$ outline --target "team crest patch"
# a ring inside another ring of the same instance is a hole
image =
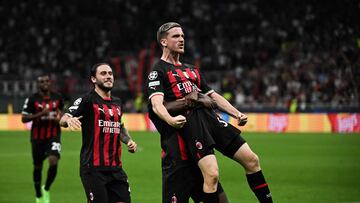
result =
[[[93,201],[94,200],[94,196],[92,192],[90,192],[89,195],[90,200]]]
[[[197,149],[201,150],[203,147],[202,143],[198,141],[197,140],[196,145]]]
[[[176,194],[174,194],[171,199],[171,203],[177,203],[177,197],[174,195]]]
[[[149,80],[155,80],[158,76],[158,72],[157,71],[154,71],[150,72],[150,73],[148,77]]]

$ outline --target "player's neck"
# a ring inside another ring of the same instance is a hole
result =
[[[99,88],[95,87],[95,91],[100,97],[104,99],[112,97],[111,96],[111,91],[105,91]]]
[[[50,96],[50,91],[45,91],[39,90],[39,94],[42,96],[46,96],[44,97],[49,96]]]
[[[164,51],[161,57],[161,60],[163,60],[171,64],[172,64],[176,65],[181,64],[180,59],[180,55],[179,53],[171,52]]]

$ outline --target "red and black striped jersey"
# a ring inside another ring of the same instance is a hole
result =
[[[47,116],[43,116],[32,121],[31,136],[31,140],[42,140],[49,139],[55,137],[60,136],[61,131],[58,121],[55,121],[57,114],[63,110],[64,104],[63,100],[60,94],[54,92],[50,92],[50,96],[44,96],[38,93],[32,95],[25,100],[22,112],[23,115],[35,114],[39,112],[43,111],[44,108],[48,108],[50,112]]]
[[[80,157],[81,168],[94,168],[98,170],[118,170],[122,168],[121,155],[121,151],[122,147],[120,137],[120,131],[122,127],[121,121],[122,113],[122,104],[120,99],[116,97],[105,99],[101,97],[93,90],[82,97],[78,98],[68,110],[67,114],[74,117],[83,116],[80,120],[82,123],[82,145]]]
[[[149,117],[161,135],[162,159],[162,165],[163,169],[167,168],[175,164],[183,164],[189,162],[187,148],[180,134],[171,126],[161,119],[153,112],[151,102],[151,97],[159,94],[164,96],[164,101],[173,101],[184,97],[192,91],[198,91],[207,94],[214,92],[207,84],[199,70],[192,65],[186,64],[178,65],[174,65],[161,60],[154,65],[154,69],[149,73],[147,81],[147,90],[149,102],[148,109],[149,113]]]
[[[192,65],[185,64],[174,65],[161,60],[157,63],[156,63],[152,71],[148,74],[147,85],[148,96],[149,100],[152,96],[159,94],[164,95],[164,101],[173,101],[184,97],[188,94],[193,91],[201,92],[205,94],[209,94],[213,92],[213,91],[208,85],[200,72],[197,68]]]

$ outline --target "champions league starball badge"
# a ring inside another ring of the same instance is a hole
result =
[[[149,80],[153,80],[157,78],[158,76],[158,72],[157,71],[154,71],[150,72],[150,73],[148,77]]]

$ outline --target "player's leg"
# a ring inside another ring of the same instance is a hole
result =
[[[196,161],[202,173],[204,180],[203,186],[204,196],[204,203],[218,203],[218,197],[216,193],[217,186],[219,177],[219,171],[218,167],[217,160],[214,154],[213,147],[215,143],[211,135],[211,132],[209,131],[211,128],[207,122],[201,109],[196,109],[186,114],[187,123],[179,130],[184,140],[193,160]]]
[[[45,152],[40,142],[36,141],[32,141],[31,143],[32,149],[33,169],[33,181],[35,190],[36,202],[42,202],[41,184],[42,174],[43,161],[45,158]]]
[[[162,170],[162,203],[174,203],[172,202],[181,203],[189,203],[190,193],[194,191],[195,178],[192,172],[192,166],[188,165],[174,165],[170,167]],[[202,192],[202,188],[200,188],[200,192]],[[200,171],[198,175],[196,176],[201,175]],[[200,187],[202,187],[202,181],[201,183]],[[199,167],[194,164],[197,168]]]
[[[57,174],[58,162],[60,158],[60,153],[61,149],[60,138],[58,137],[48,140],[46,144],[46,155],[48,155],[48,159],[49,167],[47,173],[47,178],[45,183],[46,184],[41,187],[44,200],[44,203],[50,203],[50,187],[54,181]]]
[[[61,146],[60,139],[59,137],[51,139],[47,143],[47,151],[49,167],[48,169],[47,178],[44,188],[47,191],[51,190],[50,189],[50,187],[53,182],[54,181],[57,174],[58,162],[60,158]]]
[[[116,180],[109,183],[106,186],[108,192],[109,202],[112,203],[131,203],[131,201],[130,188],[128,182]]]
[[[272,202],[272,199],[270,191],[267,183],[260,167],[260,164],[258,156],[253,152],[247,143],[245,143],[236,151],[233,157],[234,160],[241,164],[244,168],[246,172],[246,175],[248,183],[250,187],[260,202]]]
[[[81,175],[80,175],[84,190],[86,194],[87,200],[88,203],[105,203],[109,201],[108,196],[107,190],[105,184],[105,182],[101,179],[100,179],[98,174],[96,173],[98,172],[88,171],[81,171]]]
[[[258,156],[251,150],[249,146],[246,142],[240,135],[241,133],[238,129],[224,121],[220,118],[217,118],[218,121],[210,115],[211,116],[207,116],[214,127],[214,139],[216,142],[216,148],[222,153],[228,157],[231,158],[241,164],[245,170],[248,183],[251,188],[260,202],[272,202],[272,200],[268,185],[267,184],[261,170]]]

